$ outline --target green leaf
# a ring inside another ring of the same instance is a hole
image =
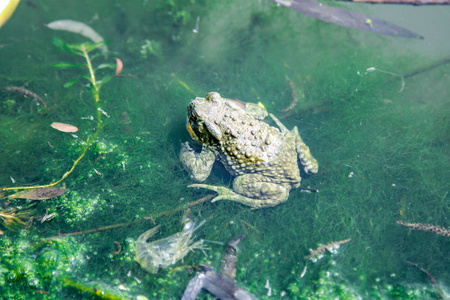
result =
[[[108,54],[112,52],[99,52],[95,54],[94,54],[91,56],[91,60],[93,60],[98,57],[100,56],[104,57],[108,55]]]
[[[105,78],[104,76],[102,80],[98,81],[97,82],[98,89],[100,89],[101,86],[106,83],[110,81],[113,77],[113,76],[108,74],[107,76],[106,74]]]
[[[77,82],[80,77],[79,75],[78,77],[77,77],[74,79],[70,81],[63,85],[65,86],[62,87],[66,88],[70,88]]]
[[[83,57],[84,57],[84,54],[82,50],[81,49],[81,45],[83,44],[66,44],[65,50],[70,53],[73,54]]]
[[[102,63],[104,64],[100,64],[96,69],[98,70],[106,68],[111,68],[109,69],[115,70],[116,68],[116,64],[106,63]]]
[[[86,74],[82,74],[84,75],[80,75],[79,77],[87,79],[89,82],[93,83],[93,82],[92,78],[88,75]]]
[[[84,56],[83,51],[82,53],[80,44],[69,44],[65,43],[62,39],[55,37],[52,39],[52,43],[60,50],[66,51],[73,54],[80,56]]]
[[[54,64],[53,63],[52,67],[61,69],[70,68],[76,68],[85,67],[88,65],[84,64],[75,64],[64,62],[59,62]]]
[[[56,48],[58,48],[60,50],[65,50],[66,44],[62,39],[55,37],[53,37],[52,42]]]
[[[106,45],[105,41],[100,41],[102,42],[94,43],[88,43],[90,42],[83,43],[84,47],[85,47],[85,51],[88,53],[105,45]]]

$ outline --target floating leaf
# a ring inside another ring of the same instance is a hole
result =
[[[7,196],[7,198],[13,199],[17,199],[19,198],[23,199],[38,200],[44,200],[49,199],[60,196],[66,192],[66,189],[58,188],[35,188],[37,189],[32,189],[19,192],[12,195]]]
[[[55,122],[53,122],[50,126],[53,128],[62,132],[67,132],[71,133],[79,131],[78,130],[78,128],[72,125],[63,123]]]

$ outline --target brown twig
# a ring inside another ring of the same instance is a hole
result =
[[[416,230],[431,232],[446,237],[450,237],[450,232],[448,229],[438,226],[429,224],[417,223],[407,223],[399,220],[395,222],[399,225],[406,227],[411,229]]]
[[[305,259],[313,260],[314,261],[322,257],[322,254],[326,252],[327,251],[332,253],[337,250],[340,246],[341,245],[351,241],[351,239],[345,239],[347,240],[336,241],[320,246],[316,249],[314,250],[310,249],[310,254],[306,256],[305,255]]]
[[[112,254],[116,255],[120,254],[120,253],[122,249],[122,248],[119,242],[115,241],[114,242],[114,243],[117,249],[117,251],[113,251]]]
[[[402,76],[406,79],[417,75],[428,71],[446,64],[450,63],[450,57],[446,57],[446,58],[440,60],[428,66],[424,67],[412,71]]]
[[[406,263],[411,265],[418,269],[422,272],[430,279],[437,291],[441,299],[445,299],[444,293],[443,292],[440,286],[431,274],[416,264],[405,260]]]
[[[130,222],[116,224],[87,230],[69,233],[61,233],[55,236],[49,237],[45,239],[54,239],[71,236],[95,233],[118,228],[125,227],[140,223],[145,221],[150,220],[154,223],[154,219],[160,217],[164,216],[168,216],[176,212],[180,211],[207,201],[214,197],[210,194],[200,199],[190,203],[182,205],[176,208],[166,212],[158,213]]]
[[[200,199],[195,201],[178,207],[169,211],[155,214],[145,217],[143,218],[152,220],[155,218],[157,218],[163,216],[168,216],[176,212],[181,211],[196,205],[207,201],[213,198],[213,194],[210,194]]]
[[[293,83],[287,75],[285,77],[289,84],[291,91],[291,96],[292,100],[290,104],[287,108],[280,110],[281,112],[285,112],[285,113],[293,109],[298,103],[298,101],[299,103],[297,94],[295,91]]]
[[[5,87],[0,89],[0,90],[4,90],[8,92],[17,93],[24,96],[29,96],[36,100],[44,105],[44,107],[47,107],[46,103],[43,100],[43,99],[36,94],[26,89],[14,86],[9,86]]]

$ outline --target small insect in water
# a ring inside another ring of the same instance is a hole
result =
[[[54,213],[48,214],[46,210],[46,214],[37,220],[40,220],[41,223],[48,222],[52,221],[56,216],[56,213]]]

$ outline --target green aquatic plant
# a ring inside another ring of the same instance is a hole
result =
[[[27,226],[32,217],[36,212],[30,207],[33,205],[29,205],[25,207],[14,207],[0,208],[0,223],[4,226],[9,229],[14,229],[19,228],[23,226]]]
[[[88,150],[97,139],[105,124],[102,118],[106,113],[102,108],[103,102],[100,96],[100,91],[103,85],[111,80],[114,76],[110,74],[106,74],[103,78],[99,79],[97,72],[102,69],[109,68],[115,70],[117,65],[104,63],[94,67],[92,60],[99,56],[105,54],[99,52],[91,54],[106,44],[103,42],[93,43],[87,42],[79,44],[69,44],[58,38],[54,38],[53,43],[57,48],[65,51],[71,54],[82,57],[85,61],[82,63],[76,63],[60,62],[53,64],[53,67],[59,69],[70,69],[74,68],[85,69],[87,73],[79,75],[64,85],[65,89],[74,86],[80,80],[85,80],[88,84],[84,86],[88,90],[94,101],[95,112],[95,118],[96,124],[93,133],[87,136],[86,140],[82,142],[81,153],[73,163],[70,169],[63,174],[61,178],[48,184],[41,185],[14,187],[6,187],[0,188],[0,192],[14,190],[22,190],[52,187],[60,183],[70,175],[86,154]]]

